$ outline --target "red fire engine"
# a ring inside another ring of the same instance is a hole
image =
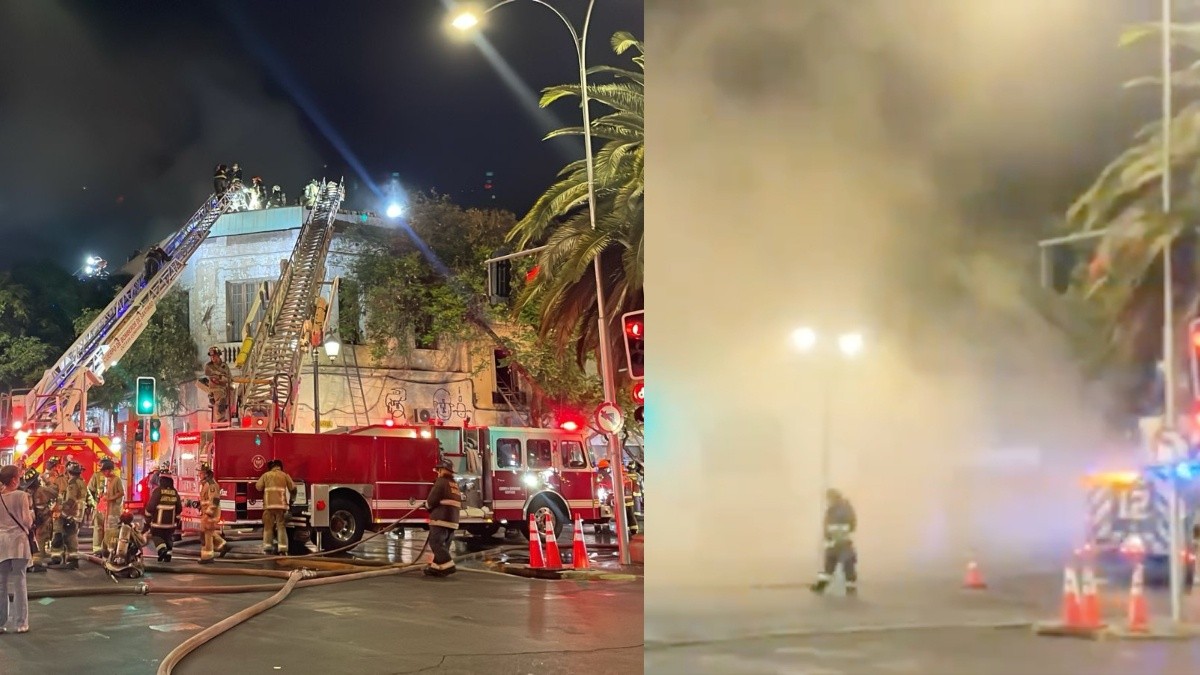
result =
[[[599,480],[584,446],[582,434],[561,430],[487,427],[399,427],[384,424],[321,434],[273,432],[250,429],[225,429],[177,435],[174,456],[180,491],[186,502],[198,497],[195,477],[200,463],[209,463],[222,490],[222,520],[229,525],[257,525],[261,522],[262,496],[253,486],[271,459],[280,458],[298,486],[289,529],[293,551],[314,537],[326,551],[357,543],[366,531],[399,522],[400,527],[425,528],[429,517],[423,505],[433,481],[433,467],[440,458],[453,460],[463,497],[461,528],[480,535],[492,535],[502,526],[515,527],[527,535],[528,514],[534,514],[541,524],[552,513],[557,534],[577,515],[589,523],[607,522],[611,512],[601,505]],[[185,529],[198,527],[199,514],[189,507],[183,513]]]

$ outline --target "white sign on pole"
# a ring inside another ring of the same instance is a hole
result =
[[[607,433],[614,434],[618,432],[623,425],[623,415],[619,408],[614,404],[610,402],[606,402],[597,407],[595,414],[595,418],[598,425],[601,429]]]

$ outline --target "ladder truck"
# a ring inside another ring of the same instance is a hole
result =
[[[93,321],[32,389],[25,393],[15,392],[8,400],[6,436],[0,437],[0,448],[10,448],[15,461],[27,468],[42,470],[46,460],[56,456],[64,461],[69,457],[81,463],[85,481],[97,470],[100,460],[110,459],[121,466],[130,501],[135,502],[132,486],[132,465],[120,462],[119,451],[108,438],[88,431],[86,421],[88,387],[104,384],[103,374],[121,359],[147,326],[159,302],[175,284],[192,256],[207,237],[216,221],[230,209],[232,188],[224,193],[211,195],[177,232],[159,245],[168,260],[156,271],[148,270],[134,277]]]

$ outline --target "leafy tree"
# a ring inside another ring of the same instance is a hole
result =
[[[1200,59],[1170,76],[1180,105],[1170,122],[1171,146],[1168,168],[1164,168],[1162,152],[1162,121],[1151,122],[1137,133],[1134,144],[1112,161],[1067,212],[1067,228],[1076,232],[1105,231],[1100,244],[1086,265],[1079,265],[1073,280],[1073,291],[1086,300],[1095,336],[1088,351],[1126,369],[1157,360],[1161,356],[1163,312],[1163,253],[1166,242],[1174,240],[1172,260],[1174,266],[1176,329],[1182,336],[1184,323],[1200,309],[1200,279],[1197,274],[1195,222],[1200,214],[1200,101],[1195,94],[1200,86]],[[1177,49],[1200,53],[1200,24],[1175,24],[1170,35]],[[1141,44],[1149,38],[1162,38],[1159,25],[1139,23],[1123,32],[1121,46]],[[1161,185],[1165,171],[1170,171],[1173,188],[1171,213],[1165,214],[1161,201]],[[1161,77],[1150,76],[1131,81],[1128,86],[1161,85]],[[1143,395],[1149,378],[1142,377],[1140,383]]]
[[[612,82],[588,83],[587,97],[612,111],[591,120],[592,137],[604,142],[594,155],[594,180],[596,204],[596,226],[593,230],[588,209],[588,173],[585,159],[570,163],[560,173],[560,180],[548,188],[507,237],[522,248],[534,242],[548,246],[539,256],[536,276],[517,299],[518,311],[536,307],[538,334],[562,353],[572,349],[580,365],[599,347],[598,307],[592,261],[599,255],[608,318],[643,307],[644,231],[644,44],[625,31],[616,33],[610,43],[618,55],[632,49],[638,53],[632,59],[637,71],[601,65],[588,71],[592,75],[611,75]],[[541,101],[543,107],[563,98],[582,94],[578,83],[545,88]],[[581,126],[553,131],[547,138],[585,133]],[[609,329],[614,345],[621,335],[618,322],[610,321]]]
[[[508,364],[536,386],[530,412],[535,421],[558,404],[583,405],[599,398],[597,383],[576,364],[563,362],[536,333],[527,313],[513,318],[506,306],[493,307],[487,302],[485,261],[501,248],[516,219],[511,214],[500,211],[460,208],[444,196],[418,194],[412,198],[404,226],[394,231],[358,230],[358,242],[363,249],[342,289],[352,294],[351,306],[360,305],[366,314],[367,340],[376,359],[409,354],[415,343],[445,347],[461,343],[476,351],[475,363],[490,364],[493,346],[509,351]],[[347,310],[339,317],[344,335],[357,333],[357,317]]]
[[[30,333],[33,322],[29,291],[12,280],[10,274],[0,275],[0,385],[7,389],[28,387],[38,380],[49,364],[52,347]]]
[[[157,378],[157,392],[161,411],[168,413],[179,411],[181,399],[181,384],[194,379],[200,367],[196,356],[198,348],[189,330],[188,295],[180,290],[173,290],[160,300],[155,312],[145,329],[119,363],[105,371],[105,385],[88,390],[89,405],[104,406],[111,410],[130,402],[133,396],[137,376],[151,376]],[[99,313],[101,309],[87,309],[74,321],[76,333],[81,333]]]

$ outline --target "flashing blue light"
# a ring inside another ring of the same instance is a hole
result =
[[[1178,478],[1182,480],[1189,481],[1193,479],[1194,475],[1193,471],[1194,467],[1188,462],[1181,462],[1175,468],[1175,473]]]

